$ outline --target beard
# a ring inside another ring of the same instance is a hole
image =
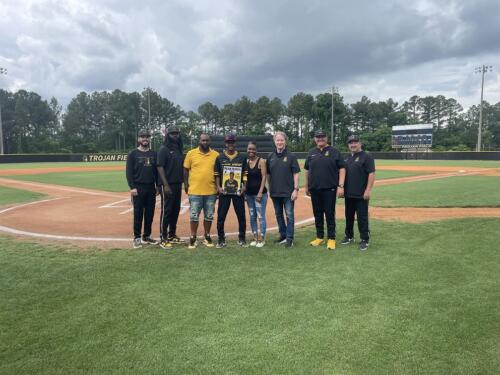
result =
[[[204,151],[208,151],[210,147],[210,145],[201,144],[201,142],[199,145],[202,150]]]

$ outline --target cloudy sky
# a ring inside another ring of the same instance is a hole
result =
[[[246,95],[253,99],[263,95],[279,97],[285,102],[299,90],[316,95],[335,85],[348,103],[356,102],[363,94],[374,100],[385,100],[390,97],[401,102],[413,95],[442,95],[455,98],[466,107],[479,102],[481,74],[474,74],[474,67],[493,64],[493,71],[485,77],[485,101],[500,102],[500,0],[420,0],[412,1],[376,0],[352,1],[324,0],[156,0],[152,1],[122,0],[2,0],[0,4],[0,67],[7,68],[9,75],[0,77],[0,87],[12,90],[25,89],[37,92],[47,99],[54,95],[65,106],[79,91],[110,90],[140,91],[148,85],[185,109],[195,109],[206,100],[221,105]]]

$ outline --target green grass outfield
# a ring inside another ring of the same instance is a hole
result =
[[[12,179],[38,182],[77,187],[85,188],[89,188],[113,192],[123,192],[128,190],[127,184],[124,171],[84,171],[80,172],[54,172],[43,174],[5,176]],[[421,174],[417,172],[395,171],[381,171],[376,173],[378,179],[403,177]],[[300,183],[303,187],[303,173],[300,174]]]
[[[492,176],[459,176],[433,180],[423,181],[416,181],[408,183],[394,185],[376,186],[373,190],[373,196],[370,204],[374,206],[389,207],[481,207],[485,206],[500,207],[500,177]]]
[[[376,159],[376,165],[398,165],[405,166],[409,165],[414,166],[457,166],[472,167],[495,168],[500,168],[500,161],[464,160],[398,160]],[[125,165],[125,162],[51,162],[49,163],[6,163],[0,164],[0,170],[9,169],[28,169],[76,167],[81,166],[118,166]],[[305,159],[299,159],[299,162],[303,165]]]
[[[500,168],[500,161],[480,160],[399,160],[375,159],[376,165],[387,165],[410,166],[455,166],[486,168]]]
[[[46,195],[28,191],[12,188],[0,186],[0,207],[7,204],[28,202],[36,200],[43,199]]]
[[[125,162],[44,162],[42,163],[6,163],[0,164],[0,170],[15,169],[32,169],[55,168],[80,167],[84,166],[88,167],[111,166],[125,166]]]
[[[500,253],[496,246],[500,240],[497,219],[465,219],[414,225],[395,222],[372,222],[372,247],[364,254],[353,245],[333,252],[298,245],[290,252],[274,245],[261,249],[228,247],[222,250],[202,248],[190,251],[185,248],[165,251],[158,248],[143,250],[80,251],[1,238],[0,264],[0,373],[19,374],[294,374],[497,374],[500,367]],[[296,242],[304,245],[313,235],[311,228],[298,231]]]

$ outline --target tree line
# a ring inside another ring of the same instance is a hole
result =
[[[182,128],[187,147],[202,132],[213,134],[224,134],[228,132],[251,135],[271,134],[277,130],[285,131],[289,137],[289,147],[294,151],[304,151],[311,147],[313,131],[320,128],[330,131],[332,120],[332,102],[336,142],[341,150],[345,150],[345,140],[350,133],[360,134],[367,149],[373,151],[391,151],[391,126],[432,122],[434,129],[433,149],[437,151],[453,150],[458,151],[474,150],[476,145],[479,119],[479,106],[473,106],[465,111],[457,100],[440,95],[423,97],[415,96],[400,104],[391,99],[375,102],[364,96],[355,103],[345,103],[343,97],[337,93],[321,93],[315,96],[302,92],[295,94],[284,104],[281,99],[262,96],[254,101],[245,96],[220,107],[208,101],[200,105],[196,111],[186,111],[151,88],[140,92],[109,91],[81,92],[72,99],[64,110],[55,98],[44,100],[38,93],[21,90],[14,92],[0,90],[0,100],[5,153],[68,153],[125,151],[135,147],[137,130],[141,128],[149,128],[153,133],[156,146],[162,141],[162,129],[175,124]],[[500,150],[500,102],[493,105],[483,101],[483,150]]]

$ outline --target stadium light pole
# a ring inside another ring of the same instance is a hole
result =
[[[150,88],[149,86],[143,89],[147,91],[148,105],[148,130],[151,131],[151,118],[150,101]]]
[[[336,129],[334,123],[334,94],[337,93],[338,93],[338,89],[336,86],[332,86],[331,91],[332,91],[331,110],[331,140],[332,146],[335,146],[336,144]]]
[[[478,131],[478,137],[476,151],[479,152],[481,151],[482,135],[482,119],[483,101],[484,81],[484,77],[485,73],[493,71],[492,70],[492,66],[488,66],[482,65],[483,66],[475,68],[475,73],[481,73],[482,75],[481,86],[480,109],[480,113]]]
[[[4,153],[3,130],[2,118],[1,103],[0,104],[0,155],[3,155]],[[0,67],[0,75],[7,75],[7,69]]]

